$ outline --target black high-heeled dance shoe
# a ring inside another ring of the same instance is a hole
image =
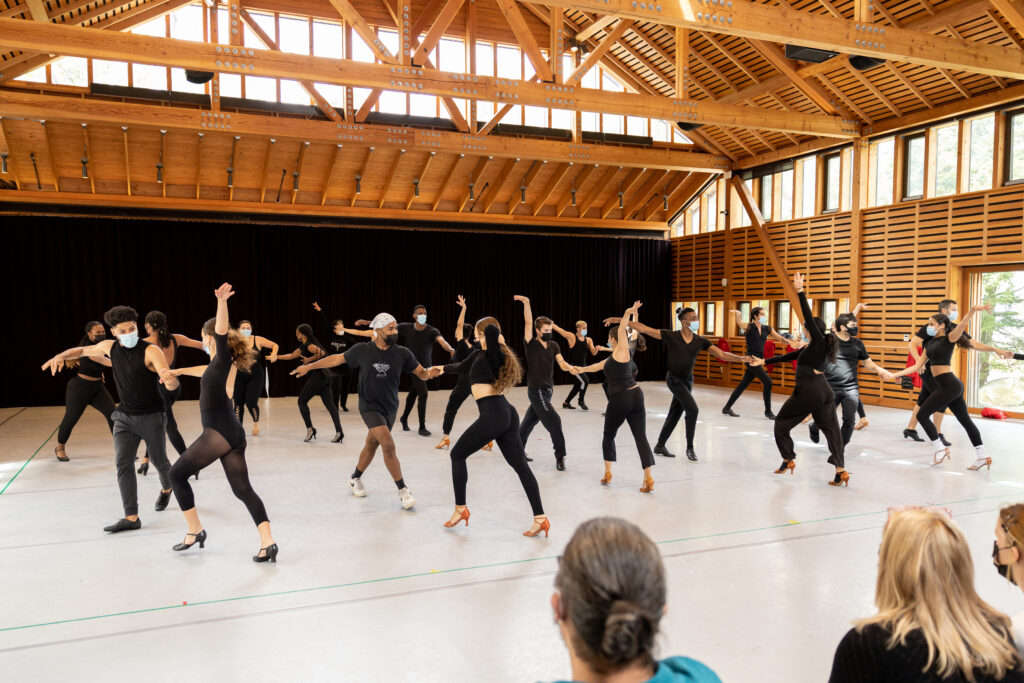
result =
[[[945,436],[941,433],[938,434],[940,442],[946,447],[950,447],[952,445],[951,442],[947,440]]]
[[[140,466],[137,470],[137,473],[146,476],[148,473],[149,465],[149,461],[145,460]]]
[[[207,540],[207,534],[204,529],[197,534],[189,533],[186,534],[186,538],[190,536],[194,538],[191,543],[178,543],[171,548],[175,551],[183,551],[189,549],[198,542],[200,548],[204,548],[205,541]]]
[[[770,410],[765,410],[764,415],[767,419],[772,421],[776,420],[776,415]]]
[[[259,553],[251,558],[255,562],[267,562],[276,563],[279,548],[276,543],[261,549]]]
[[[341,432],[337,432],[334,437],[333,439],[332,437],[331,443],[342,443],[344,435]]]
[[[311,428],[307,428],[306,437],[304,438],[304,442],[309,442],[312,440],[316,439],[317,431],[315,428],[309,427]]]
[[[924,440],[918,433],[915,429],[903,429],[903,436],[905,439],[908,438],[918,442],[923,442]]]

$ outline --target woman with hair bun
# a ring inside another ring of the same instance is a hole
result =
[[[688,657],[670,657],[658,661],[653,654],[661,620],[666,611],[667,591],[665,571],[658,548],[636,525],[619,518],[603,517],[586,521],[578,527],[561,555],[551,602],[555,619],[569,653],[573,683],[721,683],[720,678],[706,665]]]

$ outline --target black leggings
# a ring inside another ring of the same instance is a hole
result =
[[[329,377],[332,388],[332,392],[337,399],[337,404],[339,408],[347,410],[347,402],[349,394],[354,391],[355,379],[358,373],[353,373],[347,365],[343,365],[332,370],[333,374]]]
[[[762,385],[762,393],[766,412],[771,410],[771,406],[772,380],[765,370],[764,366],[747,366],[740,383],[732,393],[724,409],[729,410],[739,398],[747,387],[756,379],[760,381]]]
[[[857,412],[860,418],[866,418],[866,415],[864,407],[863,402],[858,398]]]
[[[181,394],[181,386],[179,382],[179,386],[174,391],[169,391],[161,384],[158,385],[158,390],[163,401],[164,411],[167,417],[166,428],[166,433],[169,440],[179,456],[185,452],[186,448],[185,442],[179,431],[172,407]]]
[[[86,407],[90,405],[102,414],[108,423],[108,428],[113,432],[113,421],[111,416],[115,409],[115,405],[113,399],[102,380],[87,380],[77,376],[70,379],[66,387],[65,401],[66,407],[65,413],[58,429],[57,442],[62,445],[66,444],[74,427],[83,414]]]
[[[653,454],[646,435],[646,414],[643,394],[640,387],[610,395],[606,411],[602,446],[604,460],[608,462],[616,462],[616,450],[614,440],[618,430],[624,421],[628,423],[640,456],[641,464],[644,469],[655,465]]]
[[[265,369],[261,366],[257,366],[252,373],[237,371],[233,395],[235,414],[240,423],[244,423],[244,415],[243,406],[247,409],[254,422],[260,422],[260,414],[259,401],[266,384],[266,378]]]
[[[842,407],[842,413],[841,434],[844,446],[850,443],[855,427],[858,408],[862,409],[862,405],[859,397],[859,391],[856,389],[833,389],[835,397],[834,404]],[[817,424],[813,421],[809,426],[812,430],[817,428]]]
[[[340,421],[338,410],[334,402],[329,379],[323,371],[313,371],[307,375],[308,379],[304,383],[297,400],[300,413],[307,428],[313,428],[308,403],[313,396],[319,395],[325,407],[331,416],[336,432],[343,435],[343,430]]]
[[[425,426],[426,408],[428,393],[428,387],[426,381],[414,375],[410,375],[411,384],[407,397],[404,411],[401,418],[402,423],[407,422],[413,406],[417,398],[419,399],[417,407],[419,420],[419,424],[421,428]]]
[[[580,373],[575,376],[575,381],[569,394],[565,400],[565,403],[570,403],[578,393],[580,404],[585,403],[585,396],[591,380],[587,373]]]
[[[812,369],[798,366],[796,373],[796,384],[793,392],[783,405],[775,420],[774,429],[775,441],[784,460],[791,460],[796,457],[793,440],[789,432],[809,415],[813,415],[815,423],[825,435],[830,453],[828,462],[837,467],[845,467],[843,440],[835,410],[835,398],[833,390],[823,375],[816,374]]]
[[[252,488],[249,480],[244,448],[232,448],[226,439],[214,429],[205,428],[196,441],[192,443],[170,469],[170,477],[172,488],[180,509],[184,512],[195,508],[194,494],[189,482],[189,478],[219,458],[233,493],[244,503],[256,525],[269,521],[262,501]]]
[[[516,471],[535,516],[544,515],[538,484],[526,459],[525,449],[519,436],[519,418],[515,408],[501,395],[477,399],[480,416],[460,437],[452,449],[450,454],[455,501],[456,505],[465,506],[468,477],[466,459],[491,441],[495,441],[507,463]]]
[[[454,424],[455,417],[459,409],[465,401],[471,394],[471,384],[459,382],[453,389],[449,396],[447,405],[443,421],[442,433],[445,435],[450,435]]]
[[[673,396],[666,419],[659,435],[657,445],[664,446],[677,425],[680,418],[685,412],[685,427],[687,447],[692,449],[699,409],[692,395],[693,375],[684,379],[669,372],[666,376],[666,383]]]
[[[981,446],[983,442],[979,430],[971,418],[965,401],[963,397],[964,389],[963,384],[955,374],[950,372],[931,377],[934,389],[920,406],[918,419],[930,440],[934,441],[939,439],[938,432],[931,418],[934,413],[942,412],[948,408],[967,432],[973,446]]]
[[[542,423],[550,434],[556,458],[563,458],[566,454],[566,448],[564,435],[560,418],[551,403],[553,387],[546,387],[541,389],[528,389],[528,396],[530,405],[520,427],[520,437],[525,448],[531,433],[538,422]]]

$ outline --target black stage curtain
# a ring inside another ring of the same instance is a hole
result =
[[[38,369],[50,355],[78,343],[87,320],[102,320],[103,311],[116,304],[133,305],[142,319],[149,310],[165,311],[172,331],[198,337],[201,324],[215,313],[214,288],[229,281],[238,292],[230,301],[232,320],[252,319],[256,333],[279,343],[283,353],[296,348],[295,326],[306,321],[321,330],[311,303],[318,300],[330,318],[341,318],[348,324],[387,310],[400,321],[411,320],[414,304],[428,306],[428,320],[451,342],[458,311],[456,294],[467,296],[469,323],[485,315],[496,315],[510,344],[523,356],[523,309],[512,297],[519,293],[531,297],[534,315],[547,315],[570,331],[577,319],[587,320],[596,343],[607,341],[601,319],[619,314],[638,297],[644,302],[640,319],[655,327],[670,322],[670,254],[667,240],[573,237],[354,228],[323,228],[129,219],[5,216],[3,283],[8,302],[4,381],[0,390],[0,406],[61,405],[68,371],[56,379]],[[636,355],[641,379],[660,379],[665,373],[664,355],[657,340],[646,353]],[[270,385],[273,396],[297,395],[300,381],[287,375],[295,362],[281,362],[271,368]],[[204,353],[184,348],[178,365],[205,363]],[[199,382],[184,377],[184,398],[197,398]],[[443,362],[445,354],[437,347],[434,362]],[[569,382],[569,376],[556,370],[557,381]]]

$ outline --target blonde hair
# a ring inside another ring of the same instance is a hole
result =
[[[501,344],[501,349],[504,354],[505,360],[500,369],[496,381],[491,385],[499,392],[503,392],[507,389],[518,384],[522,378],[522,366],[516,354],[506,344]],[[475,326],[476,332],[482,337],[487,327],[492,325],[496,327],[500,333],[501,327],[496,318],[489,316],[479,320]]]
[[[1022,664],[1013,641],[1010,619],[981,599],[974,588],[973,566],[965,536],[945,513],[932,509],[910,509],[893,512],[885,528],[880,550],[875,602],[879,610],[876,616],[856,622],[858,632],[869,625],[878,625],[890,633],[889,649],[905,645],[909,633],[919,629],[928,645],[928,659],[922,673],[933,669],[942,679],[959,672],[971,683],[975,681],[975,670],[999,680]]]
[[[1018,548],[1019,554],[1024,555],[1024,504],[1015,504],[999,509],[999,521],[1002,528],[1007,535],[1012,545]],[[1018,580],[1014,576],[1014,564],[1007,565],[1007,578],[1016,584]]]
[[[588,327],[586,321],[582,320],[578,320],[575,324],[577,331],[581,328]]]

